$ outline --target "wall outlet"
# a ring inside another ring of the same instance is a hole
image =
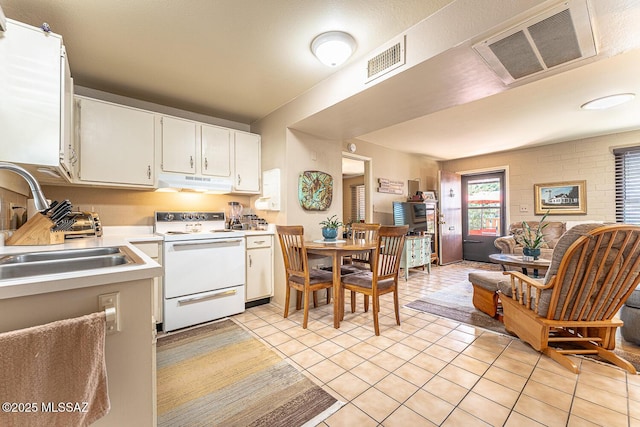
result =
[[[529,211],[529,206],[527,205],[520,205],[519,208],[519,212],[524,213],[528,213]]]

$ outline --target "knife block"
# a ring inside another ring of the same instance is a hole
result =
[[[39,213],[35,213],[27,222],[14,232],[12,236],[5,240],[5,245],[41,245],[60,244],[64,242],[65,236],[65,232],[54,232],[51,230],[55,225],[50,219]]]

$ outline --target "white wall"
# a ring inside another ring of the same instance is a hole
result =
[[[614,157],[612,151],[614,147],[640,144],[640,131],[635,131],[583,139],[538,147],[450,161],[441,163],[442,169],[452,172],[458,172],[505,166],[509,166],[508,185],[508,223],[536,219],[534,201],[534,184],[581,180],[586,180],[587,208],[587,215],[563,215],[553,216],[552,220],[588,220],[615,221],[615,192]],[[527,207],[529,212],[520,212],[521,207]]]
[[[329,140],[287,128],[287,124],[299,119],[299,110],[285,107],[252,126],[252,132],[260,133],[262,137],[262,169],[281,168],[281,201],[283,210],[279,212],[263,213],[270,223],[281,225],[303,225],[305,229],[305,239],[310,240],[321,238],[321,228],[318,223],[327,217],[335,214],[343,221],[342,155],[348,141]],[[372,172],[376,188],[378,178],[386,178],[405,182],[419,177],[427,189],[435,189],[438,166],[436,162],[425,157],[402,153],[362,141],[356,141],[358,155],[371,158]],[[332,206],[327,211],[305,211],[300,205],[298,199],[298,180],[300,173],[306,170],[318,170],[331,174],[335,180]],[[404,195],[394,195],[373,191],[374,222],[392,224],[391,208],[393,200],[406,200],[406,183]],[[275,285],[273,303],[283,306],[285,295],[284,270],[281,250],[278,243],[275,248],[274,267]]]

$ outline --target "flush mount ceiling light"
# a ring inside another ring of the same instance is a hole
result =
[[[332,31],[318,35],[313,41],[311,45],[311,49],[315,56],[324,64],[331,67],[339,66],[347,60],[355,50],[356,43],[353,37],[347,33],[339,31]]]
[[[623,94],[618,94],[607,96],[589,101],[581,106],[582,109],[591,110],[601,110],[610,108],[632,100],[636,97],[634,93],[621,93]]]

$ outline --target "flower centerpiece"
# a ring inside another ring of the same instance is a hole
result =
[[[523,256],[531,257],[536,261],[540,255],[540,249],[545,242],[543,233],[544,229],[550,224],[544,222],[549,213],[548,210],[538,223],[537,227],[533,228],[525,221],[522,222],[523,228],[522,240],[523,248]]]
[[[344,225],[338,218],[337,220],[337,215],[332,215],[334,216],[329,217],[325,220],[321,221],[319,224],[323,226],[322,229],[322,234],[325,240],[336,240],[338,233],[338,228]]]

